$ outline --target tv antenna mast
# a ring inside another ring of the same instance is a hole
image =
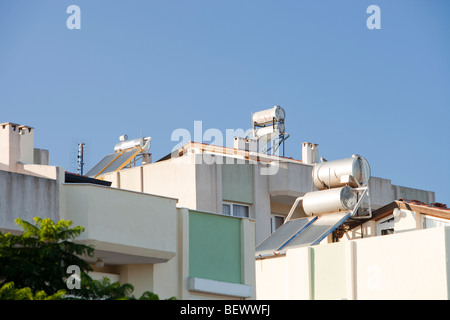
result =
[[[78,163],[77,172],[79,175],[83,175],[84,159],[84,148],[85,144],[83,142],[78,144],[78,148],[77,163]]]

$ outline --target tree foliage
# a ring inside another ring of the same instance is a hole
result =
[[[132,294],[134,289],[132,284],[116,282],[111,283],[109,279],[94,280],[89,276],[88,272],[93,270],[89,263],[81,257],[86,256],[93,256],[94,247],[72,242],[76,237],[84,231],[83,227],[79,226],[71,228],[72,221],[61,220],[56,223],[50,219],[44,219],[36,217],[33,224],[16,218],[15,222],[23,229],[23,233],[18,235],[0,232],[0,300],[48,300],[65,299],[138,300]],[[81,288],[69,290],[66,281],[69,276],[67,269],[71,264],[80,267]],[[158,295],[146,290],[139,300],[159,300]]]
[[[16,288],[13,282],[9,282],[4,284],[4,285],[0,287],[0,300],[60,300],[65,297],[66,291],[64,290],[60,290],[53,295],[49,295],[44,291],[42,290],[35,293],[29,287],[23,288]]]
[[[0,286],[12,281],[17,288],[29,288],[33,291],[43,291],[49,295],[55,294],[59,291],[67,289],[65,280],[68,276],[66,272],[68,266],[77,265],[83,274],[92,270],[88,262],[81,258],[83,255],[93,256],[94,247],[72,242],[72,240],[85,230],[81,226],[70,228],[71,221],[60,220],[56,223],[50,219],[44,219],[36,217],[33,224],[19,219],[14,220],[24,230],[23,234],[17,235],[9,233],[4,234],[0,232]]]
[[[126,283],[121,285],[119,281],[112,283],[109,278],[104,277],[100,280],[94,280],[89,277],[82,277],[81,288],[78,293],[79,296],[84,299],[116,300],[125,300],[131,297],[134,287],[130,284]]]
[[[82,278],[81,287],[79,294],[79,297],[86,299],[116,300],[159,300],[159,296],[153,292],[147,291],[142,294],[138,299],[133,294],[134,288],[130,283],[121,284],[119,281],[111,283],[110,278],[104,277],[100,280],[93,280],[87,277],[86,278]]]

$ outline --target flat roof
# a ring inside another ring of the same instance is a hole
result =
[[[155,162],[164,161],[176,157],[180,157],[186,154],[189,149],[199,149],[203,152],[207,152],[229,156],[238,157],[247,160],[253,161],[268,162],[276,160],[278,161],[289,162],[308,165],[304,163],[300,160],[294,159],[290,157],[286,157],[275,155],[269,155],[267,154],[249,151],[228,147],[218,146],[210,144],[195,142],[191,141],[170,153]]]

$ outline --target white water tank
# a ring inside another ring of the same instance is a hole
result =
[[[149,137],[141,138],[143,137],[135,139],[129,140],[123,140],[115,145],[114,150],[115,152],[119,152],[123,150],[140,147],[141,148],[148,150],[150,146],[150,143],[151,137]],[[122,140],[122,135],[121,138]]]
[[[258,138],[271,134],[275,133],[277,134],[281,134],[285,132],[285,128],[284,123],[278,123],[274,125],[276,126],[268,126],[256,129],[255,132],[255,137],[259,137]]]
[[[275,106],[272,108],[256,112],[252,114],[252,120],[255,125],[261,126],[266,125],[272,123],[275,119],[275,123],[276,122],[284,121],[285,117],[285,112],[283,108],[279,106]]]
[[[357,203],[358,199],[357,191],[347,186],[344,187],[311,192],[304,194],[302,205],[305,212],[308,216],[330,213],[334,213],[342,211],[349,211],[353,210]]]
[[[316,163],[313,170],[313,182],[315,187],[320,190],[331,188],[341,187],[347,185],[351,186],[351,187],[366,186],[370,177],[370,167],[368,161],[364,158],[358,155],[354,155],[350,158]]]

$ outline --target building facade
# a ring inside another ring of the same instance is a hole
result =
[[[0,124],[0,231],[5,232],[19,232],[14,222],[17,217],[30,222],[35,217],[71,220],[74,226],[84,226],[86,231],[77,238],[79,242],[94,245],[94,257],[85,257],[95,270],[91,275],[95,278],[106,276],[112,280],[131,284],[135,287],[134,293],[137,297],[145,291],[153,291],[162,298],[175,297],[179,299],[255,299],[254,246],[250,239],[254,239],[254,221],[244,217],[224,216],[178,206],[176,198],[153,194],[146,192],[113,188],[105,181],[69,174],[62,167],[48,166],[48,152],[33,148],[34,128],[9,123]]]
[[[256,221],[256,230],[255,245],[259,244],[272,234],[285,220],[297,198],[315,190],[312,179],[313,163],[307,163],[294,159],[255,153],[244,150],[190,142],[158,161],[128,169],[104,174],[101,179],[111,182],[113,187],[178,198],[178,205],[195,210],[247,217]],[[364,200],[363,206],[377,209],[396,199],[409,197],[429,203],[434,202],[434,192],[393,185],[390,180],[371,176],[369,181],[370,199]],[[301,206],[296,206],[291,219],[307,217]],[[308,152],[304,149],[303,156],[307,157]],[[304,144],[307,149],[310,144]]]
[[[34,128],[10,123],[0,124],[0,230],[17,232],[14,219],[18,217],[29,221],[36,216],[70,220],[87,229],[76,241],[95,245],[95,256],[89,260],[95,270],[94,277],[108,276],[111,280],[132,283],[136,295],[148,290],[157,293],[161,298],[200,299],[358,299],[402,296],[403,290],[392,296],[382,292],[390,286],[383,284],[385,272],[399,263],[397,259],[383,258],[383,251],[398,249],[399,253],[389,251],[402,259],[401,267],[406,268],[402,261],[410,261],[409,251],[400,249],[409,241],[421,252],[427,254],[424,244],[439,240],[433,252],[443,273],[434,276],[433,281],[443,283],[437,297],[442,298],[448,290],[446,264],[448,232],[446,228],[385,238],[374,235],[396,233],[426,225],[432,215],[408,209],[412,204],[401,204],[395,199],[412,198],[426,205],[434,203],[434,192],[393,185],[389,179],[371,177],[368,183],[370,197],[363,200],[361,206],[372,209],[371,219],[339,219],[330,223],[331,216],[310,217],[301,206],[294,206],[297,199],[316,189],[313,183],[313,169],[318,160],[317,144],[302,143],[302,161],[248,150],[244,143],[232,148],[189,142],[156,162],[151,162],[149,154],[144,154],[142,164],[132,166],[133,160],[142,151],[149,151],[142,141],[128,149],[129,141],[121,141],[120,145],[126,147],[108,155],[95,166],[95,176],[81,176],[68,173],[61,167],[48,165],[48,151],[34,148]],[[304,222],[323,231],[312,239],[284,250],[270,250],[271,246],[263,246],[278,236],[279,227],[293,220],[300,228]],[[362,285],[373,282],[383,290],[375,291]],[[424,268],[433,263],[422,259],[418,267]],[[399,205],[396,212],[392,206],[393,201]],[[421,295],[408,295],[413,298]]]
[[[450,268],[447,261],[450,256],[450,210],[441,204],[429,205],[416,201],[398,200],[374,211],[372,219],[354,225],[344,234],[339,242],[310,246],[291,247],[281,252],[256,257],[257,299],[281,299],[334,300],[338,299],[363,300],[450,300]]]

